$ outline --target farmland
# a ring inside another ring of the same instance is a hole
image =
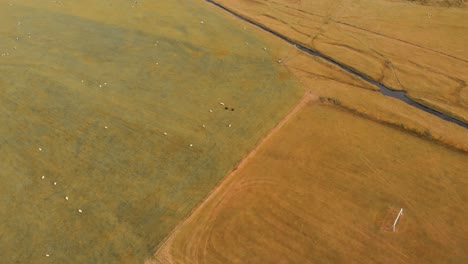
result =
[[[231,21],[210,12],[198,3],[185,4],[180,1],[161,1],[133,6],[129,1],[66,1],[61,2],[15,1],[0,1],[1,40],[0,52],[6,54],[0,58],[0,159],[1,200],[0,207],[0,257],[4,263],[86,263],[141,262],[153,253],[154,249],[211,189],[276,123],[296,103],[302,92],[285,69],[274,63],[273,52],[282,52],[273,42],[268,43]]]
[[[456,0],[444,1],[434,0],[422,1],[388,0],[300,1],[272,0],[255,2],[244,0],[235,1],[221,0],[213,0],[238,14],[288,37],[296,42],[326,55],[393,89],[406,91],[409,97],[423,104],[448,114],[464,122],[468,122],[468,91],[467,87],[468,65],[468,52],[465,47],[468,40],[466,20],[468,13],[468,6],[461,1]]]
[[[364,76],[404,92],[411,98],[463,121],[467,121],[465,27],[460,25],[466,15],[466,6],[455,1],[233,1],[215,0],[230,10],[338,61],[334,63],[310,54],[206,1],[160,0],[156,1],[92,0],[54,1],[0,0],[0,181],[0,259],[6,263],[212,263],[305,263],[420,262],[463,263],[468,261],[467,227],[468,181],[466,177],[468,142],[467,129],[380,93],[377,87],[359,76]],[[400,207],[405,210],[394,234],[388,229]],[[337,64],[347,65],[360,74],[351,74]]]
[[[466,216],[467,202],[466,153],[455,151],[391,127],[360,117],[327,102],[312,101],[306,104],[260,146],[251,157],[239,166],[205,202],[171,236],[150,263],[374,263],[464,263],[468,259],[466,234],[468,225]],[[387,215],[400,206],[404,208],[404,213],[394,234],[388,227],[394,220]]]

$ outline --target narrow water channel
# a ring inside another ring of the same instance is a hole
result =
[[[383,95],[392,97],[402,101],[412,106],[431,114],[436,116],[444,120],[458,125],[465,128],[468,128],[468,124],[462,121],[428,107],[417,102],[411,99],[406,96],[406,92],[402,91],[395,91],[376,81],[370,78],[350,67],[339,62],[328,56],[318,52],[310,49],[302,45],[295,42],[289,38],[270,29],[249,19],[244,17],[217,3],[211,0],[206,0],[207,2],[216,6],[235,16],[240,19],[272,34],[293,45],[297,48],[307,53],[321,58],[362,79],[367,82],[372,84],[378,87]]]

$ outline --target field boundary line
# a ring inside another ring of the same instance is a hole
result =
[[[406,124],[408,123],[399,123],[391,119],[378,117],[376,113],[370,112],[366,112],[363,110],[347,105],[343,104],[339,102],[330,102],[330,100],[337,100],[331,97],[320,96],[321,103],[329,105],[350,113],[361,117],[381,124],[391,128],[396,129],[401,131],[423,139],[447,148],[457,152],[468,153],[468,145],[462,143],[461,145],[454,142],[445,141],[443,137],[439,135],[435,136],[425,134],[425,131],[431,132],[427,129],[424,131],[417,127],[411,127]]]
[[[211,200],[222,188],[224,183],[230,178],[236,175],[236,171],[242,168],[255,156],[259,149],[265,145],[273,135],[275,135],[295,114],[310,102],[319,101],[319,97],[308,90],[302,97],[286,115],[268,132],[266,136],[262,138],[256,146],[231,169],[227,173],[209,192],[204,199],[199,202],[184,219],[180,221],[177,225],[164,240],[157,245],[152,256],[145,261],[145,264],[159,263],[157,256],[171,240],[183,224],[190,220],[195,214],[203,208],[205,204]],[[168,251],[163,254],[168,256]]]

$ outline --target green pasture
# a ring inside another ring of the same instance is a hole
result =
[[[0,56],[0,93],[0,258],[2,263],[142,263],[171,231],[291,108],[301,95],[300,89],[271,54],[269,44],[241,26],[222,12],[201,1],[164,0],[152,1],[61,1],[0,1]]]

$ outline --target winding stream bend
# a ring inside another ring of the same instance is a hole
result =
[[[352,68],[337,61],[330,57],[319,52],[315,51],[295,42],[289,38],[266,27],[256,22],[244,17],[217,3],[211,0],[205,0],[205,1],[218,7],[233,15],[238,18],[263,30],[268,32],[289,43],[293,45],[297,48],[307,53],[321,58],[360,78],[367,82],[372,84],[378,87],[383,95],[392,97],[402,101],[412,106],[431,114],[436,116],[444,120],[458,125],[465,128],[468,128],[468,124],[462,121],[445,114],[421,104],[413,100],[406,96],[406,92],[402,91],[395,91],[376,81],[372,79]]]

